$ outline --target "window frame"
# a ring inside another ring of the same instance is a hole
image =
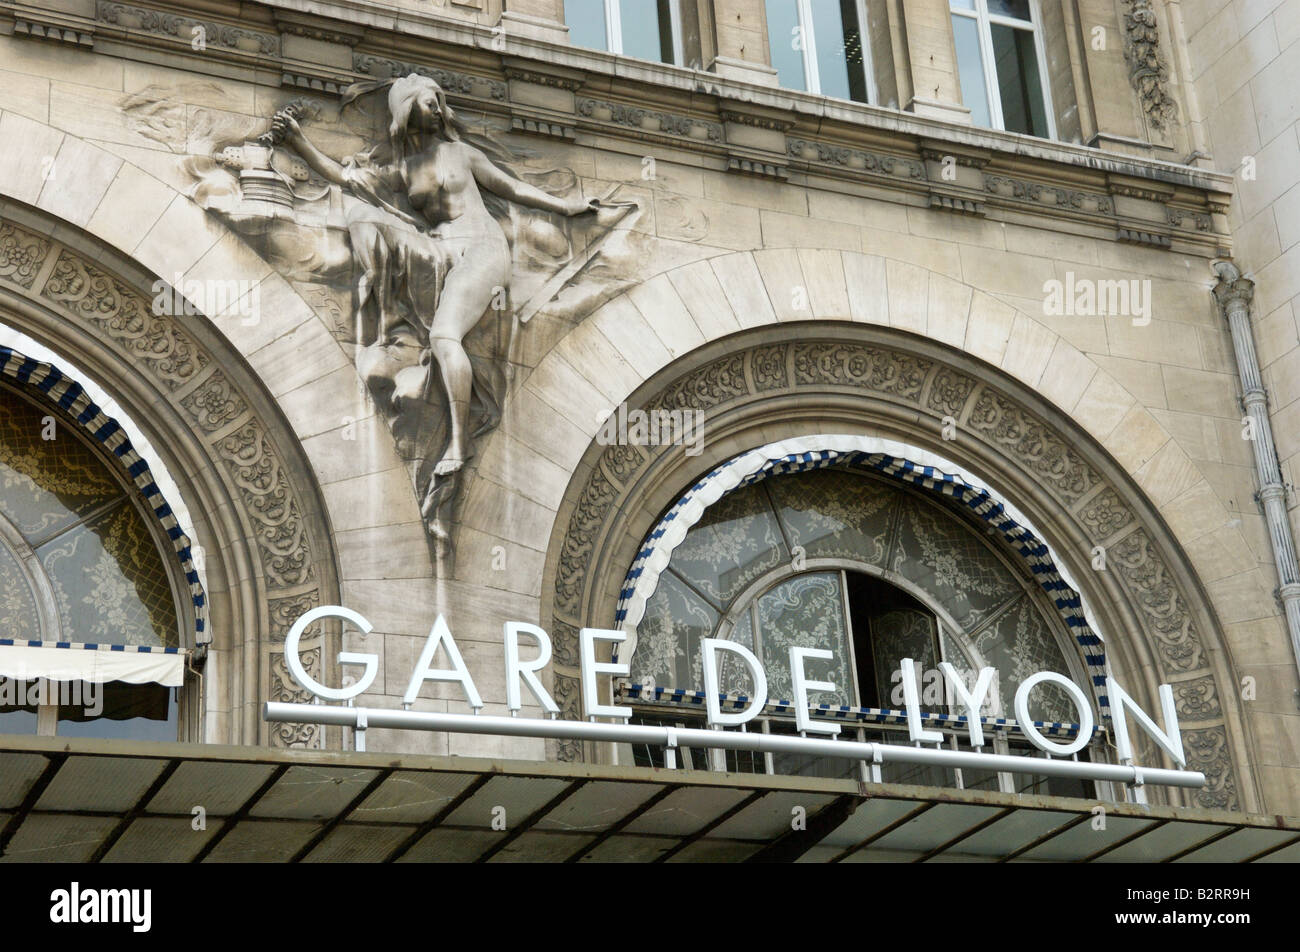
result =
[[[798,24],[803,43],[802,54],[805,91],[811,94],[824,96],[844,102],[856,102],[856,100],[832,97],[822,92],[819,69],[816,54],[816,35],[811,6],[815,0],[795,0]],[[866,6],[866,0],[854,0],[857,11],[863,60],[862,65],[867,99],[865,104],[874,105],[878,103],[878,94],[871,57]],[[769,63],[771,59],[770,49],[773,37],[768,29]],[[824,3],[828,0],[818,0]]]
[[[34,546],[0,511],[0,544],[5,544],[19,561],[20,567],[37,598],[42,637],[48,640],[72,640],[74,633],[65,631],[58,613],[46,613],[54,596],[47,576],[36,553],[37,548],[123,506],[131,507],[141,521],[158,553],[172,597],[177,626],[177,648],[183,652],[193,647],[193,606],[183,597],[188,587],[178,564],[166,555],[171,542],[163,532],[157,517],[141,496],[139,487],[129,480],[120,464],[103,445],[88,438],[64,408],[45,403],[10,380],[0,380],[0,391],[26,403],[40,413],[53,413],[60,427],[92,454],[121,490],[121,494],[82,514],[78,520],[41,539]],[[173,696],[176,707],[176,741],[182,741],[195,732],[191,705],[199,705],[200,680],[187,665],[183,685],[166,688]],[[7,735],[0,729],[0,736],[32,736],[47,737],[68,736],[58,734],[61,685],[71,683],[39,675],[27,681],[43,680],[52,693],[53,701],[36,705],[36,727],[33,733]],[[102,691],[109,683],[124,684],[129,682],[105,682],[100,685]]]
[[[620,56],[629,55],[623,51],[621,21],[621,0],[603,0],[605,16],[606,38],[605,51]],[[684,0],[668,0],[674,60],[666,65],[684,67],[685,59],[681,4]],[[655,62],[664,63],[664,60],[641,60],[645,62]]]
[[[1045,52],[1045,42],[1042,31],[1043,20],[1040,0],[1029,0],[1030,21],[989,12],[987,0],[972,0],[974,10],[959,9],[949,1],[949,14],[975,20],[987,103],[993,128],[1006,132],[1000,92],[998,87],[996,61],[993,48],[991,27],[995,24],[1032,33],[1033,37],[1045,118],[1047,125],[1047,139],[1057,141],[1058,137]],[[954,56],[956,47],[954,38]],[[1025,135],[1032,133],[1014,133]]]

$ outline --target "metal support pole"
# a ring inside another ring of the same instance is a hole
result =
[[[855,741],[837,741],[735,731],[641,725],[590,723],[581,721],[435,713],[274,702],[264,703],[264,719],[271,721],[356,727],[360,717],[371,727],[504,736],[518,736],[660,746],[668,749],[700,747],[829,757],[874,763],[899,763],[946,768],[966,767],[973,769],[1090,780],[1108,780],[1129,784],[1141,778],[1143,782],[1169,786],[1203,788],[1206,777],[1201,771],[1138,768],[1133,766],[1032,758]]]

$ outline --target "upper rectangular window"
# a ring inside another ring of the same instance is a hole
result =
[[[1046,65],[1038,0],[949,0],[963,105],[970,109],[973,124],[1047,138],[1056,138],[1049,91],[1045,83]]]
[[[863,0],[766,0],[766,15],[771,65],[777,70],[780,86],[860,102],[872,102],[875,98],[865,34],[866,14]]]
[[[679,65],[689,65],[684,48],[684,20],[681,0],[565,0],[564,9],[571,45],[602,50],[646,60]]]

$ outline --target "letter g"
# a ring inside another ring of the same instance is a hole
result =
[[[379,659],[377,655],[367,653],[339,652],[338,664],[365,664],[366,670],[356,684],[346,688],[330,688],[319,683],[308,674],[302,664],[299,652],[299,641],[306,628],[318,619],[336,617],[350,622],[367,635],[374,627],[359,613],[341,606],[322,606],[311,610],[299,617],[292,626],[286,638],[285,655],[289,671],[298,682],[315,695],[328,700],[349,700],[365,692],[377,677]]]

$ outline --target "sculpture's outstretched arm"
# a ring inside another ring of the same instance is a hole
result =
[[[495,165],[478,149],[469,145],[463,145],[470,157],[470,166],[477,182],[480,186],[503,198],[520,204],[563,215],[572,216],[598,210],[596,200],[584,200],[580,196],[572,199],[559,198],[507,174]]]
[[[282,109],[273,119],[270,134],[272,141],[282,141],[294,148],[309,166],[326,180],[337,185],[345,185],[344,169],[340,164],[320,151],[304,135],[292,111]]]

